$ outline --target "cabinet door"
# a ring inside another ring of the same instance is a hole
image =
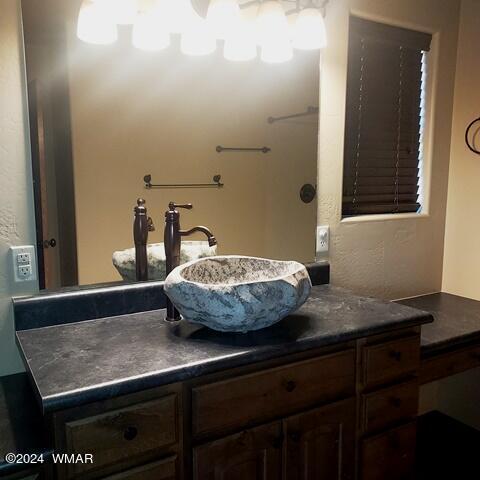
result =
[[[281,476],[281,422],[270,424],[249,430],[194,448],[194,480],[279,480]]]
[[[382,434],[367,438],[362,441],[361,456],[361,480],[404,480],[414,478],[416,439],[416,422],[414,421],[390,430]]]
[[[350,399],[290,417],[284,421],[285,440],[284,445],[284,478],[290,480],[348,480],[354,478],[355,450],[355,412],[356,404],[355,399]]]

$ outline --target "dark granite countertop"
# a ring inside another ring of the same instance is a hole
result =
[[[45,412],[79,405],[227,369],[302,351],[432,321],[430,314],[403,305],[355,296],[345,290],[327,285],[314,287],[310,298],[300,310],[270,328],[246,334],[225,334],[187,323],[169,324],[163,321],[164,310],[160,310],[21,331],[17,332],[17,339],[27,367],[33,379],[40,404]]]
[[[10,464],[5,461],[6,453],[27,454],[43,454],[46,462],[50,456],[53,450],[45,447],[46,444],[43,437],[43,421],[42,414],[33,394],[27,375],[23,373],[0,378],[0,477],[33,469],[27,464]]]
[[[480,301],[470,299],[446,293],[437,293],[403,300],[398,303],[431,312],[435,320],[432,324],[423,326],[421,335],[422,349],[422,355],[427,356],[437,354],[455,347],[465,346],[471,343],[480,342]]]

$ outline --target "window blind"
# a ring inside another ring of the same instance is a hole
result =
[[[343,216],[409,212],[417,212],[420,208],[419,199],[419,172],[420,164],[422,74],[423,54],[430,49],[431,35],[351,17],[350,24],[345,132],[343,194],[342,212]]]

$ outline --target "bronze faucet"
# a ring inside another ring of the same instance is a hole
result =
[[[165,220],[164,243],[166,258],[166,276],[175,268],[180,265],[181,236],[188,236],[196,232],[204,233],[207,237],[210,246],[217,245],[217,240],[208,228],[201,226],[197,226],[189,230],[180,230],[180,214],[177,209],[182,208],[190,210],[193,208],[193,204],[186,204],[180,205],[170,202],[169,207],[165,214]],[[167,297],[167,312],[166,321],[178,321],[181,317],[179,313]]]
[[[134,209],[134,224],[133,228],[135,248],[136,272],[136,281],[144,281],[148,280],[148,270],[147,249],[148,233],[155,230],[153,222],[151,218],[147,216],[147,210],[145,206],[146,201],[140,197],[137,201],[137,205]]]

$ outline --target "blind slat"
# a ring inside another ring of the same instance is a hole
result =
[[[416,203],[418,199],[418,194],[376,194],[374,195],[358,195],[354,197],[353,195],[345,196],[343,200],[345,204],[353,204],[353,199],[358,204],[374,204],[378,203],[385,204],[394,204],[398,200],[399,203]]]
[[[395,178],[390,176],[386,177],[365,177],[345,176],[345,182],[353,185],[355,180],[357,181],[357,185],[366,186],[377,186],[406,185],[418,185],[418,178],[412,177],[399,177],[397,184]]]
[[[413,204],[405,204],[393,205],[389,204],[385,205],[381,204],[375,205],[367,205],[357,206],[344,204],[343,209],[345,216],[372,214],[404,213],[413,213],[418,212],[421,206],[418,202]]]
[[[387,44],[402,45],[409,48],[420,51],[429,51],[432,37],[430,34],[392,26],[366,20],[352,16],[350,19],[350,28],[358,34],[366,36],[376,41]]]
[[[418,194],[418,187],[415,183],[411,185],[399,185],[397,186],[393,185],[379,186],[381,185],[371,186],[358,185],[354,187],[353,185],[349,186],[345,186],[344,193],[344,198],[349,196],[353,196],[355,190],[358,195],[386,194],[394,194],[397,189],[400,194]]]

